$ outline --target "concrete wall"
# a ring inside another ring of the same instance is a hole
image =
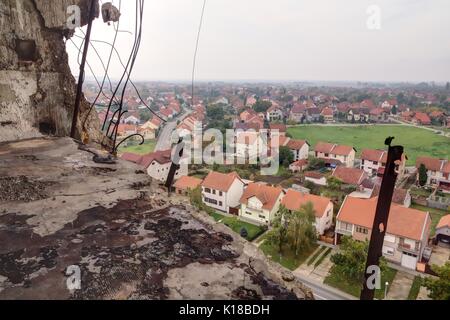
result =
[[[60,136],[67,136],[70,132],[76,89],[76,84],[68,64],[68,58],[64,44],[65,37],[70,37],[72,31],[67,28],[67,6],[76,4],[81,8],[81,23],[86,24],[90,0],[1,0],[0,6],[0,142],[35,137],[50,134]],[[91,141],[101,141],[101,134],[98,129],[99,121],[94,110],[87,122],[85,136],[89,137]],[[90,105],[83,98],[80,118],[83,118]],[[81,137],[81,128],[78,128],[78,136]]]

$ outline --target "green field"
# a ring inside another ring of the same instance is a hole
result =
[[[119,152],[122,153],[133,153],[137,154],[142,155],[150,153],[154,150],[156,145],[156,141],[152,140],[146,140],[146,142],[142,145],[132,145],[125,147],[119,148]]]
[[[377,125],[355,126],[326,126],[304,125],[287,128],[288,132],[293,138],[300,139],[306,139],[314,147],[317,142],[321,141],[354,146],[357,150],[359,155],[362,149],[380,149],[384,148],[384,142],[386,137],[391,136],[395,137],[394,144],[398,144],[403,145],[408,156],[408,165],[414,165],[415,161],[418,156],[427,156],[450,159],[450,138],[438,135],[430,131],[414,127],[398,125]]]

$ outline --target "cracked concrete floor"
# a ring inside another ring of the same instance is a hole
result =
[[[69,139],[44,138],[5,144],[0,144],[0,197],[1,201],[0,220],[0,299],[293,299],[310,297],[310,292],[299,283],[285,283],[257,250],[223,226],[206,217],[184,204],[176,204],[133,164],[120,161],[115,165],[97,165],[92,160],[92,155],[77,148],[77,144]],[[65,271],[73,264],[81,270],[81,290],[67,289]]]

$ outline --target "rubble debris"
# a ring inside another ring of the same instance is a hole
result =
[[[48,196],[46,190],[47,186],[51,184],[50,182],[44,182],[28,178],[27,176],[23,176],[11,177],[5,176],[7,177],[0,177],[0,202],[7,201],[16,201],[29,202],[47,198]]]

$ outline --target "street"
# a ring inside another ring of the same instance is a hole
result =
[[[303,283],[311,289],[313,293],[316,300],[358,300],[357,298],[345,293],[341,291],[326,285],[310,279],[301,275],[296,275]]]

